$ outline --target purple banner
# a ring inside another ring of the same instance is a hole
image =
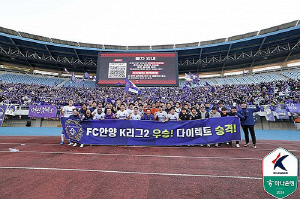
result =
[[[228,142],[234,140],[241,140],[240,129],[240,121],[238,117],[224,117],[220,118],[210,118],[203,120],[179,121],[172,121],[164,122],[153,121],[121,120],[117,120],[85,121],[81,122],[77,120],[62,118],[62,125],[65,130],[66,138],[69,138],[83,144],[104,145],[151,145],[155,146],[178,145],[190,145],[207,144]]]
[[[57,108],[55,106],[51,105],[31,105],[29,108],[29,117],[35,117],[48,118],[52,118],[57,117]]]
[[[287,109],[288,109],[291,114],[298,113],[300,113],[300,103],[294,103],[296,104],[292,103],[290,104],[286,104]]]

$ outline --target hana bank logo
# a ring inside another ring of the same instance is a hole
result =
[[[274,165],[274,170],[278,167],[283,170],[287,171],[287,170],[283,164],[283,160],[284,160],[290,155],[285,155],[281,157],[281,153],[280,152],[277,156],[272,162]]]

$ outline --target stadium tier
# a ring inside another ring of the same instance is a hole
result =
[[[296,80],[300,79],[300,70],[287,70],[289,71],[261,74],[257,74],[241,76],[219,78],[209,78],[199,79],[199,82],[197,82],[197,85],[190,85],[193,87],[205,86],[207,84],[214,86],[215,85],[233,85],[254,84],[258,84],[263,82],[284,81],[291,79]],[[46,85],[50,86],[71,87],[77,87],[96,88],[95,81],[88,80],[84,79],[79,79],[75,81],[70,80],[65,78],[64,79],[60,78],[50,77],[43,77],[31,75],[22,75],[14,73],[5,73],[0,75],[0,81],[7,83],[16,83],[14,84],[20,83],[27,84]],[[184,87],[186,80],[180,80],[179,85],[180,87]]]
[[[96,88],[96,86],[95,81],[86,80],[82,80],[75,82],[71,80],[68,80],[66,81],[60,86],[65,87],[81,87],[92,88]]]
[[[7,83],[11,83],[18,84],[16,83],[29,84],[46,85],[51,86],[55,86],[63,82],[63,80],[58,78],[40,77],[33,76],[29,75],[21,75],[6,73],[8,74],[4,74],[0,75],[0,81]]]
[[[286,77],[294,80],[299,80],[300,78],[300,71],[285,71],[287,72],[282,72],[281,74]]]

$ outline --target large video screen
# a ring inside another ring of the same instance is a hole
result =
[[[173,53],[141,53],[139,52],[125,53],[99,53],[98,57],[97,72],[97,85],[118,85],[119,83],[124,84],[126,78],[127,78],[137,85],[142,86],[178,86],[178,60],[177,53],[171,52]]]

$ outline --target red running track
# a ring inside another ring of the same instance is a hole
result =
[[[193,147],[149,147],[103,146],[86,146],[82,148],[63,145],[59,145],[59,138],[55,137],[0,137],[0,198],[112,198],[208,198],[231,198],[252,198],[273,198],[263,191],[261,176],[261,161],[263,157],[276,148],[280,146],[289,150],[300,159],[300,142],[284,141],[259,141],[257,149],[249,148],[231,148],[224,146],[219,148]],[[299,198],[300,193],[299,189],[289,198]],[[9,148],[17,148],[20,152],[9,152]]]

